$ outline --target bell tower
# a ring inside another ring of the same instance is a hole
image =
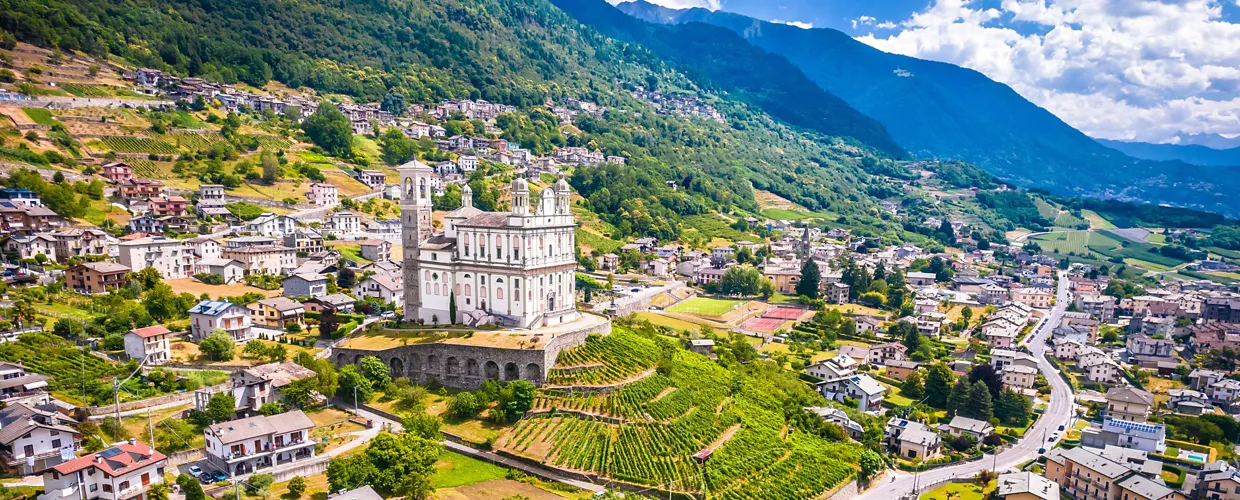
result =
[[[419,258],[421,243],[432,235],[432,206],[430,181],[432,170],[424,164],[415,160],[398,167],[401,191],[400,203],[402,224],[403,272],[405,301],[404,316],[407,321],[417,321],[422,305]]]

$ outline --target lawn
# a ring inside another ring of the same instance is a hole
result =
[[[688,330],[693,331],[697,331],[701,326],[690,322],[656,313],[650,312],[639,312],[634,315],[640,319],[648,320],[654,325],[667,327],[679,331]]]
[[[909,398],[899,394],[900,391],[898,387],[893,386],[884,382],[879,382],[884,386],[888,388],[888,392],[884,396],[885,400],[899,407],[908,406],[915,402]]]
[[[828,309],[837,309],[843,314],[857,316],[866,316],[885,317],[888,313],[881,310],[859,304],[850,304],[834,305],[828,305]]]
[[[34,122],[39,125],[48,126],[52,126],[58,123],[53,117],[49,110],[42,108],[22,108],[23,112]]]
[[[328,493],[329,485],[325,473],[311,476],[305,476],[305,491],[301,498],[311,500],[326,500]],[[288,496],[288,481],[272,485],[269,490],[269,496],[272,498],[286,498],[290,499],[293,497]]]
[[[326,241],[327,245],[332,247],[341,253],[341,257],[345,260],[360,264],[368,264],[370,261],[360,256],[360,245],[344,241]]]
[[[597,250],[604,253],[616,253],[623,244],[623,243],[603,236],[583,227],[575,229],[576,240],[582,248],[583,253],[587,253],[591,250]]]
[[[988,497],[990,491],[997,489],[997,484],[993,480],[983,487],[983,486],[973,483],[950,483],[921,495],[919,500],[983,500]]]
[[[505,478],[507,470],[499,466],[450,451],[444,450],[435,464],[435,472],[430,479],[431,487],[436,489],[458,487],[495,479]]]
[[[512,427],[512,425],[499,425],[477,419],[472,419],[454,423],[447,420],[441,428],[443,432],[455,435],[470,443],[479,444],[487,443],[488,441],[493,442]]]
[[[789,221],[816,218],[828,218],[827,214],[818,213],[805,210],[796,210],[781,208],[770,208],[762,210],[761,214],[769,219]]]
[[[720,316],[738,307],[745,302],[741,300],[721,299],[701,297],[696,297],[691,299],[681,302],[667,309],[669,312],[678,312],[700,314],[711,316]]]
[[[348,421],[350,414],[338,408],[327,407],[322,409],[312,411],[307,413],[308,418],[315,424],[316,429],[327,428],[338,434],[361,431],[365,429],[362,425]]]
[[[1052,252],[1057,251],[1062,254],[1074,253],[1080,255],[1086,255],[1096,251],[1103,251],[1113,249],[1120,246],[1119,242],[1113,238],[1097,232],[1075,231],[1061,231],[1038,235],[1029,238],[1034,241],[1046,252]]]
[[[1171,269],[1171,267],[1156,263],[1134,258],[1124,258],[1123,262],[1131,266],[1140,267],[1147,270],[1157,272],[1165,272]]]
[[[1094,229],[1113,229],[1117,227],[1112,223],[1095,212],[1088,210],[1082,210],[1082,216],[1090,223],[1090,227]]]

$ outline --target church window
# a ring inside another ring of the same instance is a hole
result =
[[[488,297],[488,291],[487,293],[488,288],[484,286],[483,286],[479,288],[480,297],[484,299]]]
[[[466,284],[465,287],[465,294],[468,295],[466,296],[471,295],[471,286],[470,284]]]
[[[426,295],[430,295],[431,291],[431,284],[428,282],[426,282],[424,287],[425,289],[425,293]]]
[[[496,299],[499,300],[503,300],[503,289],[504,288],[500,287],[496,289]]]

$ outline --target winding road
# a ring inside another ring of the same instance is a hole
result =
[[[1046,358],[1046,341],[1052,331],[1062,318],[1070,300],[1067,275],[1060,273],[1056,304],[1049,314],[1042,319],[1022,344],[1037,359],[1040,370],[1051,386],[1051,397],[1049,405],[1045,412],[1016,444],[1000,452],[997,457],[988,454],[981,460],[935,469],[917,474],[897,473],[889,478],[879,479],[873,487],[863,492],[855,498],[866,500],[889,500],[911,496],[915,489],[922,490],[926,486],[944,482],[953,478],[972,477],[982,470],[991,469],[1002,471],[1039,456],[1038,449],[1054,445],[1046,440],[1057,431],[1060,425],[1069,426],[1074,405],[1074,396],[1072,390]]]

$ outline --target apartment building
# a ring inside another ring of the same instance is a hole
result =
[[[392,253],[392,244],[386,240],[372,239],[360,241],[360,254],[362,258],[375,262],[382,261],[390,261]]]
[[[321,207],[330,207],[339,204],[338,188],[334,185],[325,183],[312,183],[307,194],[307,197],[313,205]]]
[[[1148,477],[1157,477],[1161,470],[1161,462],[1148,459],[1144,453],[1108,448],[1102,450],[1079,447],[1074,448],[1056,448],[1045,454],[1047,459],[1044,476],[1058,485],[1073,498],[1080,500],[1123,500],[1121,482],[1133,476]],[[1139,489],[1140,485],[1128,484]]]
[[[149,267],[157,270],[164,279],[177,279],[191,277],[194,273],[196,257],[185,246],[181,240],[170,239],[162,237],[146,237],[133,240],[124,241],[119,244],[119,262],[123,265],[136,272]]]
[[[254,245],[237,247],[230,246],[222,249],[222,258],[235,260],[241,262],[248,274],[267,274],[278,275],[290,273],[297,268],[296,252],[294,249],[280,245]]]
[[[302,325],[305,307],[300,303],[287,297],[273,297],[266,299],[260,300],[248,306],[253,324],[261,325],[284,329],[293,324]]]
[[[396,308],[404,307],[404,286],[400,277],[386,274],[377,274],[360,281],[354,288],[355,297],[374,297],[386,303],[394,304]]]
[[[6,470],[22,475],[34,474],[72,458],[79,449],[80,440],[78,432],[73,426],[76,422],[60,413],[53,405],[30,405],[23,403],[12,403],[0,410],[0,458]]]
[[[125,500],[144,497],[151,485],[163,483],[167,457],[146,444],[130,440],[107,449],[56,465],[43,473],[44,492],[38,496],[38,500]]]
[[[1131,387],[1116,387],[1108,390],[1106,397],[1107,404],[1106,415],[1117,419],[1135,422],[1145,422],[1154,403],[1154,398],[1149,392]]]
[[[125,277],[130,273],[130,268],[124,265],[113,262],[102,261],[82,264],[69,268],[66,272],[67,285],[77,292],[90,294],[99,293],[104,293],[118,289],[126,284]]]
[[[1053,291],[1049,289],[1035,288],[1023,288],[1011,290],[1011,301],[1018,303],[1023,304],[1031,308],[1044,309],[1050,308],[1054,295]]]
[[[224,470],[233,475],[246,474],[293,462],[310,459],[315,456],[314,440],[309,437],[314,425],[302,411],[298,410],[271,416],[261,415],[215,424],[204,429],[207,459],[212,466]]]

